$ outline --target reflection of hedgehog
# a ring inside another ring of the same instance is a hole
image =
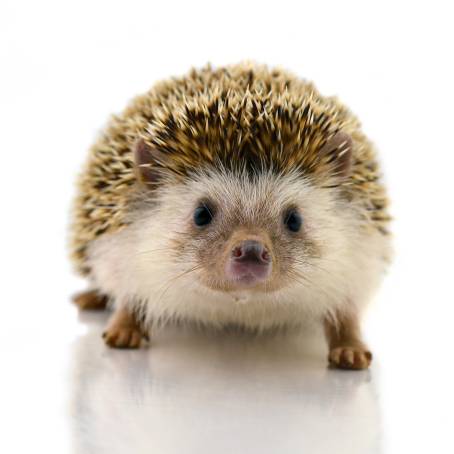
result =
[[[334,98],[322,98],[313,86],[283,71],[252,65],[239,65],[215,70],[209,67],[159,84],[146,94],[135,99],[122,115],[115,117],[93,148],[80,180],[73,227],[73,252],[79,269],[91,279],[94,290],[78,297],[75,302],[86,307],[101,305],[109,298],[116,309],[105,335],[107,344],[118,347],[138,347],[146,326],[175,320],[187,320],[218,326],[233,324],[258,329],[298,324],[308,318],[324,320],[329,343],[331,364],[351,368],[367,367],[371,357],[360,338],[357,317],[379,279],[389,252],[387,202],[372,146],[361,132],[354,116]],[[137,316],[144,322],[138,327]]]

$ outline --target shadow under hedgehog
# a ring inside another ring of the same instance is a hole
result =
[[[104,307],[108,302],[115,309],[103,337],[110,347],[136,348],[155,326],[169,322],[189,321],[216,327],[235,325],[259,331],[301,325],[303,321],[317,320],[324,324],[329,347],[329,364],[340,368],[361,369],[369,366],[372,356],[360,336],[359,317],[382,275],[390,256],[387,203],[373,147],[361,131],[357,118],[334,98],[322,97],[313,85],[284,71],[251,64],[241,64],[228,67],[192,70],[188,75],[158,83],[147,93],[134,99],[122,114],[114,117],[91,149],[79,181],[72,226],[72,249],[77,268],[91,281],[91,290],[74,298],[81,308]]]

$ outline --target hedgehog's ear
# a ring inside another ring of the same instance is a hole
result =
[[[352,167],[352,151],[353,143],[351,137],[344,132],[338,131],[330,138],[320,150],[320,154],[322,162],[329,167],[329,171],[333,177],[342,179],[347,177],[350,175]]]
[[[164,153],[147,144],[144,139],[140,138],[135,142],[133,149],[133,154],[135,169],[135,173],[139,181],[144,184],[152,186],[160,180],[162,176],[162,170],[165,159]]]

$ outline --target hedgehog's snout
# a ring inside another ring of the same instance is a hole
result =
[[[266,246],[260,241],[248,239],[236,244],[232,249],[226,264],[226,274],[228,279],[243,285],[253,285],[262,282],[268,278],[272,270],[272,260],[271,255]]]

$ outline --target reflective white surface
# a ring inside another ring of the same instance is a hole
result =
[[[28,373],[23,410],[34,414],[36,430],[44,443],[47,437],[60,437],[61,446],[76,453],[178,453],[225,452],[264,453],[329,452],[348,453],[381,452],[382,440],[381,410],[377,396],[378,371],[345,372],[326,369],[324,345],[320,341],[320,332],[303,336],[295,333],[258,336],[233,331],[219,334],[178,328],[166,329],[153,336],[151,349],[138,351],[112,350],[105,347],[100,337],[106,313],[80,313],[74,338],[69,332],[57,341],[57,353],[50,344],[37,351],[31,350],[32,364],[22,365],[21,374]],[[25,415],[25,422],[32,423],[31,415]],[[18,384],[15,378],[10,386]]]
[[[369,372],[353,374],[327,371],[323,357],[316,355],[294,336],[263,338],[259,339],[240,334],[178,333],[173,329],[154,337],[151,351],[107,351],[99,339],[99,317],[91,315],[83,318],[91,325],[88,333],[73,346],[71,406],[71,428],[77,452],[84,453],[96,448],[97,452],[157,452],[161,453],[202,452],[239,452],[290,453],[310,451],[317,445],[319,452],[379,452],[380,412],[374,397],[374,385]]]

